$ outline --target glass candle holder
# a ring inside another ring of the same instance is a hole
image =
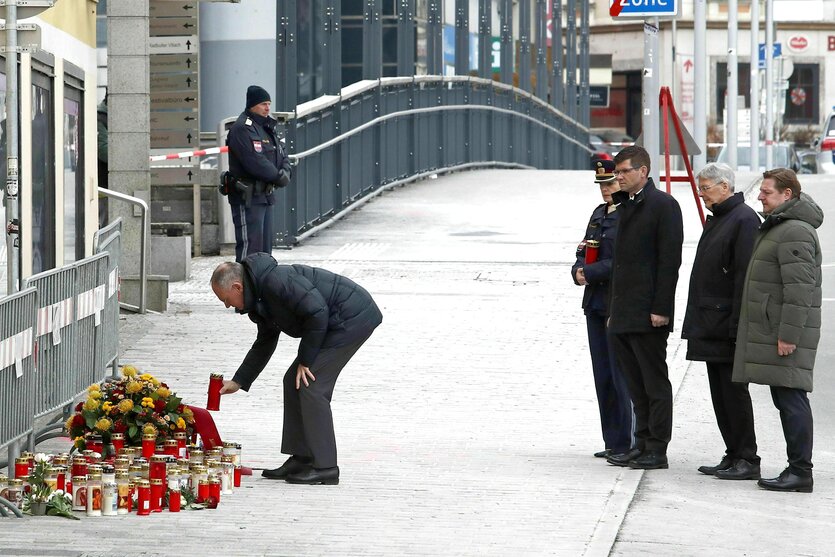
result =
[[[150,459],[154,455],[156,446],[156,434],[142,434],[142,456],[146,459]]]
[[[210,376],[208,391],[208,399],[206,409],[212,411],[219,411],[221,394],[220,393],[223,383],[223,374],[213,373]]]

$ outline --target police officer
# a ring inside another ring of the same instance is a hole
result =
[[[246,94],[246,109],[238,118],[229,131],[227,138],[229,149],[229,171],[238,181],[237,187],[229,188],[228,197],[231,207],[236,239],[236,261],[240,262],[249,254],[260,252],[271,253],[272,227],[272,206],[275,201],[272,189],[289,185],[291,170],[289,160],[275,133],[276,121],[270,117],[271,98],[268,92],[259,86],[250,85]]]
[[[608,306],[608,293],[612,259],[619,218],[617,207],[612,201],[612,194],[620,189],[613,173],[614,162],[610,160],[599,160],[595,163],[595,181],[599,186],[604,203],[595,208],[589,221],[584,239],[578,247],[575,262],[571,272],[574,283],[585,287],[582,305],[586,318],[589,344],[605,449],[593,455],[602,459],[612,454],[626,453],[631,449],[633,442],[633,412],[627,386],[619,370],[610,344],[606,326]]]

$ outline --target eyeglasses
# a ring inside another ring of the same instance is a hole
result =
[[[619,170],[613,170],[612,174],[616,177],[617,177],[622,174],[625,174],[633,170],[637,170],[642,167],[630,167],[630,168]]]
[[[697,188],[699,192],[703,193],[714,187],[724,183],[725,182],[718,182],[720,183],[715,183],[710,185],[704,186],[698,186],[698,188]]]

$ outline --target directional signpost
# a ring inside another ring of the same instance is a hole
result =
[[[677,17],[681,0],[610,0],[610,16],[616,19],[624,19],[637,18],[646,20],[644,24],[644,65],[642,77],[642,122],[644,146],[652,159],[660,155],[659,135],[647,131],[660,129],[659,113],[660,71],[658,41],[659,19],[673,19]],[[658,184],[660,164],[652,164],[652,177]]]

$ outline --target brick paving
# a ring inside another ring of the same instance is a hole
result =
[[[373,294],[384,314],[383,324],[342,373],[333,400],[341,473],[340,486],[295,486],[254,476],[215,510],[109,518],[0,520],[0,555],[104,556],[109,555],[320,555],[602,555],[672,554],[651,535],[660,523],[677,537],[676,554],[699,554],[712,539],[694,528],[678,497],[710,488],[716,501],[745,489],[756,506],[767,500],[748,483],[720,490],[694,473],[696,464],[721,454],[703,374],[687,375],[679,395],[670,471],[644,473],[611,467],[590,455],[602,446],[580,299],[582,291],[568,276],[575,248],[599,195],[588,172],[491,170],[451,175],[389,191],[298,248],[273,252],[278,260],[323,266],[355,279]],[[123,321],[122,360],[161,377],[189,403],[203,404],[209,372],[220,371],[230,377],[254,338],[254,325],[217,302],[207,284],[212,268],[224,258],[195,258],[190,281],[171,285],[170,309],[165,315],[127,316]],[[281,376],[295,355],[296,340],[281,337],[274,359],[249,391],[225,397],[215,417],[224,438],[243,443],[245,463],[258,468],[280,465]],[[678,332],[699,227],[691,195],[683,189],[676,194],[686,213],[685,263],[678,291]],[[668,352],[676,391],[687,370],[681,342],[673,333]]]

